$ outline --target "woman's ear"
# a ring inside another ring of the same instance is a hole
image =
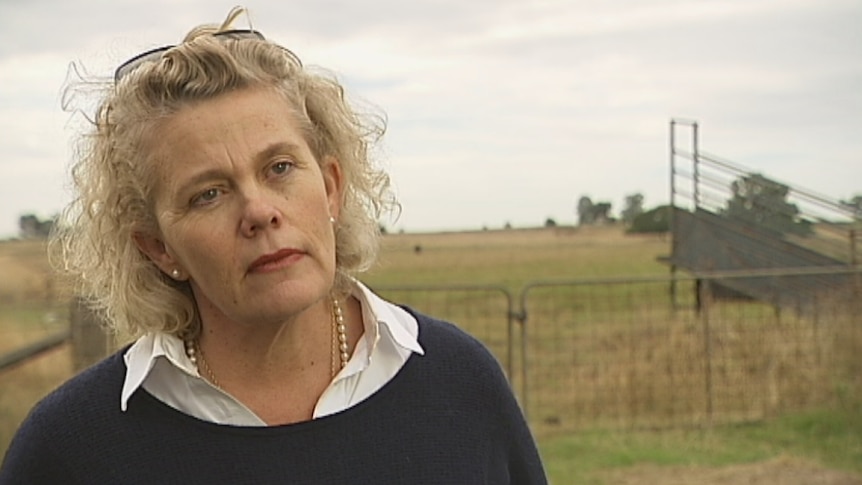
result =
[[[175,258],[171,255],[162,239],[147,232],[141,231],[135,231],[133,234],[133,239],[136,245],[161,271],[177,280],[182,270]]]
[[[325,156],[321,165],[321,169],[327,196],[331,216],[337,219],[340,213],[343,201],[344,189],[344,176],[338,159],[332,156]]]

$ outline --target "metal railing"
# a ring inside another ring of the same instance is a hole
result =
[[[71,330],[64,330],[2,355],[0,355],[0,372],[11,369],[38,357],[45,353],[58,347],[68,342],[71,337]]]
[[[862,274],[859,269],[806,267],[747,271],[728,271],[671,276],[606,278],[530,282],[518,294],[497,286],[426,286],[373,288],[383,297],[456,324],[486,344],[504,368],[536,434],[550,434],[597,427],[629,429],[705,426],[762,419],[795,410],[840,404],[841,399],[862,399],[862,362],[858,358],[862,348]],[[807,299],[805,311],[791,311],[788,307],[714,291],[731,281],[754,278],[776,280],[828,275],[845,275],[847,284]],[[24,360],[69,340],[65,332],[0,358],[0,363],[19,366]],[[679,294],[671,298],[671,287]]]
[[[772,177],[763,177],[755,170],[705,151],[700,146],[698,121],[674,119],[670,122],[669,144],[670,162],[670,205],[677,209],[694,213],[700,210],[732,218],[729,203],[734,197],[733,185],[747,177],[762,177],[759,181],[786,190],[785,199],[780,201],[773,196],[767,197],[751,196],[745,198],[745,202],[752,205],[742,212],[761,215],[765,221],[784,221],[804,233],[806,224],[811,234],[783,234],[783,238],[795,244],[832,257],[851,265],[859,264],[862,259],[857,241],[862,225],[857,212],[851,207],[839,201],[809,189],[787,183]],[[687,148],[677,131],[688,129],[690,137]],[[675,214],[671,211],[671,232],[678,235],[678,225],[675,220]],[[754,223],[758,227],[764,224]]]

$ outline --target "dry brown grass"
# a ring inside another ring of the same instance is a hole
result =
[[[0,242],[0,270],[3,276],[0,280],[0,304],[12,304],[24,301],[37,301],[43,299],[45,294],[49,292],[52,281],[50,269],[44,256],[44,244],[40,242],[23,242]]]
[[[71,291],[68,283],[57,276],[50,266],[46,253],[46,242],[42,240],[24,240],[22,241],[0,241],[0,304],[5,306],[37,303],[40,304],[61,302],[69,298]]]
[[[818,319],[775,313],[773,309],[756,303],[717,303],[706,313],[673,309],[650,295],[638,303],[639,309],[624,308],[624,288],[600,296],[598,288],[588,286],[549,288],[533,297],[528,343],[529,362],[527,402],[530,418],[539,434],[557,434],[598,427],[617,429],[647,429],[685,426],[702,427],[715,424],[753,421],[790,412],[838,404],[843,399],[862,399],[858,353],[862,346],[862,334],[856,313],[838,307]],[[634,293],[633,284],[619,283]]]
[[[669,242],[657,236],[625,236],[619,226],[581,229],[566,228],[487,231],[449,234],[400,234],[387,236],[384,240],[379,265],[362,279],[373,286],[399,287],[421,284],[449,285],[466,284],[486,284],[502,286],[517,294],[528,281],[547,279],[569,279],[613,275],[667,274],[668,269],[655,259],[660,255],[668,255]]]
[[[36,402],[71,376],[71,361],[69,345],[67,345],[42,355],[38,358],[13,369],[0,373],[0,455],[2,455],[18,426]]]
[[[65,345],[41,355],[37,358],[15,367],[0,372],[0,456],[7,446],[19,424],[25,417],[30,408],[40,399],[72,375],[69,345]],[[64,327],[62,319],[50,322],[33,322],[26,324],[11,318],[5,312],[0,319],[0,353],[5,353],[36,341]]]
[[[747,302],[713,302],[708,313],[695,312],[692,282],[679,283],[678,310],[670,308],[667,281],[560,285],[531,289],[526,299],[527,358],[525,370],[521,352],[520,326],[515,322],[511,364],[507,360],[510,350],[506,343],[510,310],[520,311],[520,285],[532,279],[573,280],[596,278],[590,264],[603,276],[643,274],[659,275],[666,270],[654,258],[665,253],[667,242],[656,236],[632,237],[607,228],[594,228],[588,231],[552,230],[482,232],[452,235],[399,235],[387,238],[382,280],[386,287],[407,283],[424,283],[423,275],[437,271],[428,281],[460,283],[467,279],[492,282],[508,281],[514,307],[507,307],[505,296],[476,290],[460,290],[438,293],[423,291],[386,291],[385,296],[458,323],[486,342],[511,370],[513,385],[526,406],[536,432],[549,436],[587,428],[646,429],[755,421],[788,412],[833,404],[844,398],[862,398],[862,383],[855,379],[862,371],[855,358],[862,346],[858,312],[839,300],[822,305],[816,316],[800,317],[762,304]],[[387,264],[401,269],[392,280]],[[529,277],[511,278],[521,270]],[[413,250],[416,244],[424,249],[417,255]]]
[[[833,404],[844,399],[862,399],[862,362],[857,358],[862,346],[861,312],[837,300],[823,305],[818,315],[801,317],[754,303],[714,302],[705,315],[692,310],[692,285],[681,284],[680,309],[669,308],[666,282],[640,282],[562,285],[531,289],[527,296],[526,342],[520,338],[521,326],[510,313],[521,310],[518,298],[526,281],[548,279],[569,281],[600,276],[668,274],[655,258],[667,253],[667,241],[655,236],[627,237],[617,228],[502,231],[450,234],[395,234],[385,238],[381,264],[367,279],[375,288],[422,284],[441,285],[471,283],[502,285],[509,293],[492,290],[448,291],[384,291],[384,296],[457,323],[484,341],[510,370],[513,384],[529,413],[534,430],[543,439],[587,428],[631,429],[695,426],[755,420],[796,410]],[[49,277],[40,243],[0,243],[0,274],[14,274],[21,284],[0,287],[0,352],[37,339],[57,328],[45,319]],[[31,404],[70,375],[69,349],[64,349],[0,375],[0,452]],[[62,298],[53,298],[61,303],[52,312],[63,314]],[[509,348],[509,322],[515,337]]]
[[[0,354],[12,351],[63,330],[68,327],[67,289],[54,277],[47,260],[44,241],[12,241],[0,242],[0,326]],[[4,450],[18,425],[24,418],[31,407],[46,394],[71,376],[70,350],[66,345],[40,356],[36,359],[0,372],[0,450]]]

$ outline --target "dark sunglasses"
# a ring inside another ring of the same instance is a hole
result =
[[[155,60],[159,58],[168,50],[177,46],[173,45],[170,45],[146,51],[129,59],[123,63],[115,70],[114,77],[115,84],[121,80],[121,79],[145,62]],[[212,34],[213,37],[237,39],[252,39],[265,40],[265,37],[259,32],[255,30],[242,29],[236,30],[229,30],[217,32]]]

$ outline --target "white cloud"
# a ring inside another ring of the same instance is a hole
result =
[[[405,207],[400,225],[409,229],[499,226],[508,220],[517,225],[542,223],[548,215],[566,221],[579,194],[613,202],[618,210],[626,193],[645,192],[648,206],[667,200],[667,127],[672,116],[700,119],[703,148],[788,181],[842,198],[862,191],[862,93],[858,88],[862,80],[862,5],[853,0],[738,0],[722,1],[624,0],[604,3],[572,0],[372,1],[326,0],[298,7],[289,3],[251,5],[255,27],[297,52],[304,62],[332,69],[346,82],[349,93],[378,105],[389,115],[390,128],[386,141],[387,162]],[[50,185],[66,177],[69,131],[59,131],[69,117],[59,112],[58,94],[68,62],[79,59],[94,72],[109,73],[112,66],[142,49],[177,41],[189,27],[202,21],[219,21],[232,5],[229,1],[127,2],[41,0],[0,4],[0,28],[22,42],[0,48],[0,151],[5,159],[27,159],[27,169],[0,164],[0,234],[12,232],[20,211],[50,211],[65,195],[37,200],[20,194],[19,187],[44,181]]]

